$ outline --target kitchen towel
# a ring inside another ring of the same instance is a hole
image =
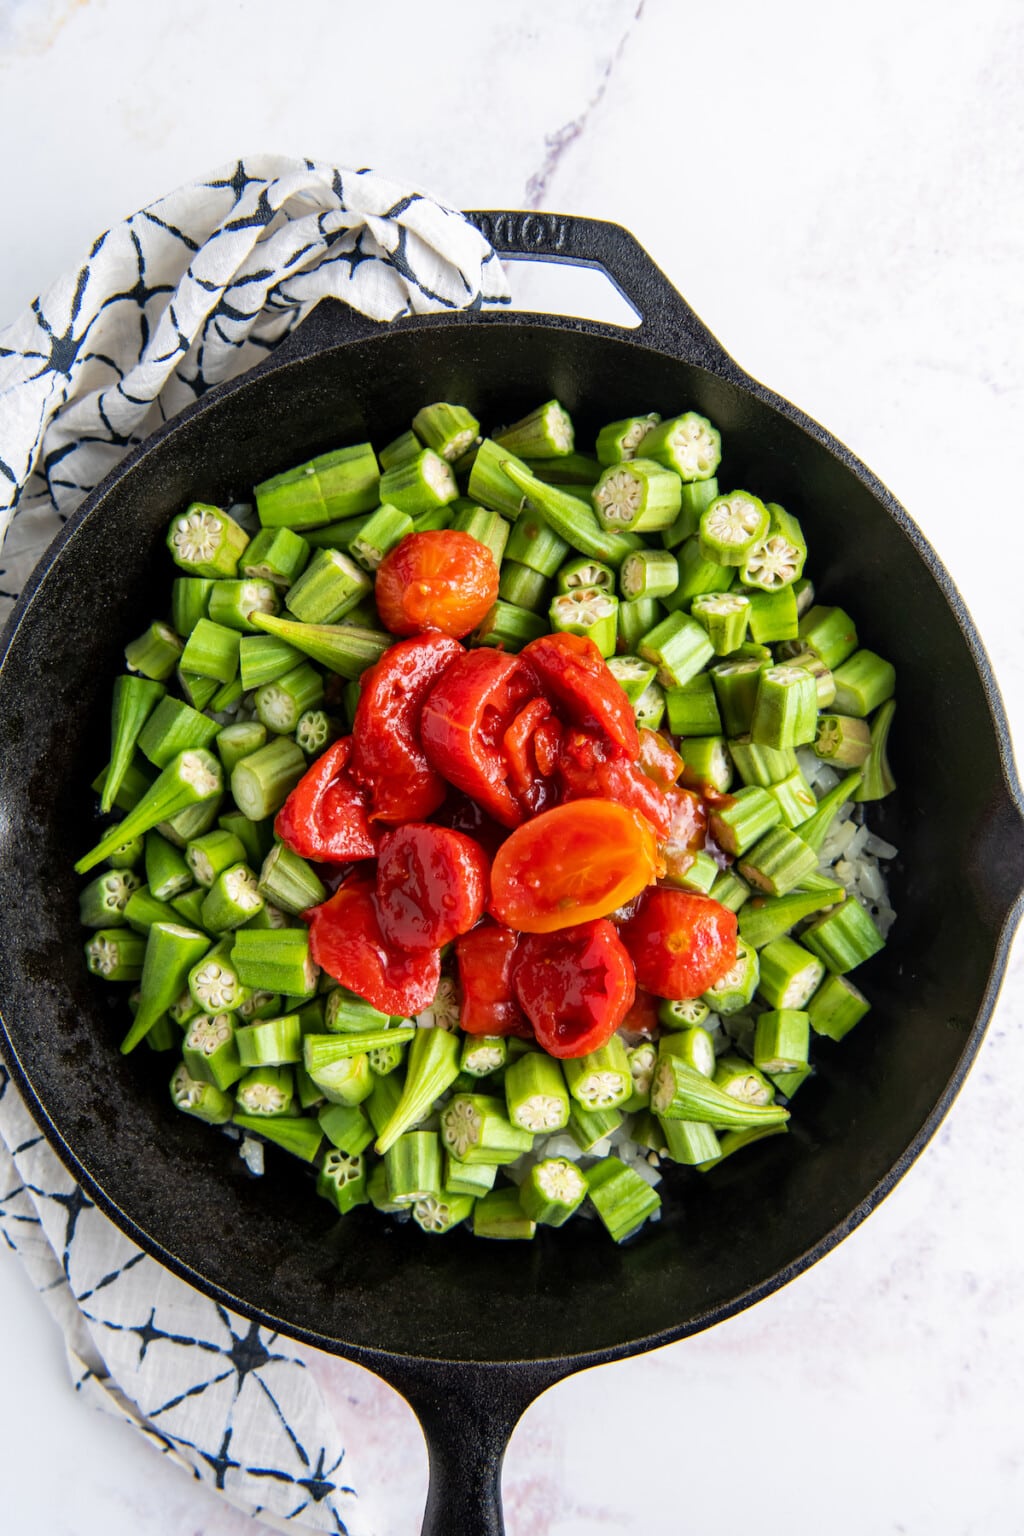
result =
[[[374,319],[509,302],[504,273],[491,247],[461,213],[371,171],[261,154],[228,166],[148,206],[97,238],[80,268],[65,275],[0,334],[0,623],[4,620],[39,557],[73,510],[129,449],[211,386],[239,373],[264,356],[324,296],[335,296]],[[372,1494],[345,1453],[344,1436],[290,1342],[241,1318],[187,1286],[130,1242],[93,1204],[50,1150],[6,1072],[0,1066],[0,1234],[21,1258],[62,1330],[74,1385],[90,1402],[133,1423],[159,1450],[273,1528],[373,1536]]]

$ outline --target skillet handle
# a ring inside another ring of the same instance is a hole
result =
[[[634,236],[621,225],[580,216],[532,211],[468,211],[466,217],[484,234],[499,255],[512,258],[566,263],[601,269],[640,318],[639,327],[626,333],[642,345],[673,355],[731,380],[742,381],[747,377]]]

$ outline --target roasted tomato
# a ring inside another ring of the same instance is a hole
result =
[[[458,966],[461,996],[460,1027],[467,1033],[477,1035],[513,1035],[532,1038],[532,1027],[515,997],[512,981],[512,967],[519,940],[518,934],[496,923],[485,921],[456,940],[455,948]]]
[[[275,819],[275,831],[282,841],[302,857],[327,862],[344,862],[375,856],[375,842],[369,821],[366,796],[347,771],[353,745],[351,736],[337,741],[317,759],[285,801]]]
[[[607,915],[633,898],[657,877],[658,865],[653,833],[642,816],[610,801],[585,799],[544,812],[513,832],[498,851],[493,862],[491,880],[491,911],[501,922],[524,932],[551,932]]]
[[[737,920],[735,914],[708,897],[668,888],[652,888],[643,895],[633,916],[620,927],[621,938],[633,960],[638,984],[659,997],[682,1000],[699,997],[735,964],[737,949]]]
[[[638,758],[639,738],[632,707],[624,691],[608,668],[597,646],[586,637],[567,633],[556,633],[542,636],[526,645],[519,658],[534,670],[548,695],[564,710],[571,724],[602,732],[632,760]]]
[[[353,779],[364,787],[370,804],[370,821],[392,824],[424,819],[440,806],[446,794],[446,783],[430,765],[419,742],[420,720],[425,697],[455,660],[466,655],[456,639],[436,634],[416,636],[397,643],[382,654],[381,659],[364,673],[353,725],[353,748],[350,771]]]
[[[605,1045],[629,1014],[636,993],[632,962],[612,923],[606,920],[596,920],[565,928],[556,933],[526,934],[521,940],[512,966],[515,994],[534,1027],[537,1040],[550,1055],[561,1058],[580,1057]]]
[[[359,871],[347,877],[328,901],[304,914],[310,926],[310,949],[314,961],[335,980],[386,1014],[408,1017],[426,1007],[433,1000],[440,976],[440,955],[438,949],[410,951],[388,942],[380,926],[372,876]]]
[[[435,771],[480,804],[486,813],[509,828],[520,825],[528,808],[514,792],[509,783],[511,769],[504,738],[527,703],[542,696],[533,672],[517,657],[490,649],[477,649],[460,655],[431,689],[424,704],[420,721],[420,732],[424,753]]]
[[[374,596],[381,621],[390,632],[400,636],[436,631],[461,639],[482,621],[497,600],[499,576],[496,561],[487,546],[467,534],[453,530],[433,530],[408,534],[385,556],[376,573]]]
[[[660,1032],[660,1022],[658,1016],[658,999],[644,989],[637,987],[634,1002],[619,1027],[623,1032],[641,1036],[647,1040],[655,1040]]]
[[[642,727],[639,732],[639,752],[638,765],[661,789],[668,790],[676,784],[684,768],[684,760],[668,739],[659,732]]]
[[[702,801],[696,793],[672,785],[664,789],[640,766],[623,756],[600,735],[582,730],[570,730],[564,735],[557,773],[562,801],[573,801],[585,798],[604,798],[637,811],[649,821],[660,843],[672,842],[685,848],[700,847],[703,842],[707,818]]]
[[[412,822],[386,834],[380,841],[376,886],[377,908],[381,929],[388,942],[411,950],[438,948],[473,927],[482,916],[488,889],[488,861],[481,846],[470,837],[445,827]]]

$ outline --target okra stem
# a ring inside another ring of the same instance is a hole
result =
[[[130,838],[145,833],[185,808],[221,795],[223,787],[222,771],[218,760],[207,750],[198,749],[181,752],[164,768],[154,783],[122,821],[108,831],[98,844],[75,863],[75,871],[80,874],[88,872]]]
[[[373,664],[395,640],[391,634],[354,625],[315,624],[286,620],[268,615],[257,615],[254,621],[260,629],[283,640],[300,652],[335,673],[351,680],[359,678],[367,667]]]
[[[111,753],[99,807],[104,815],[109,813],[131,764],[138,738],[148,719],[167,692],[162,682],[148,678],[124,674],[114,683],[111,728]]]
[[[459,1042],[456,1036],[443,1029],[418,1029],[410,1046],[406,1079],[399,1102],[378,1134],[375,1148],[379,1155],[385,1153],[401,1135],[425,1117],[434,1102],[451,1084],[459,1073]],[[389,1076],[377,1081],[384,1084],[393,1081]]]

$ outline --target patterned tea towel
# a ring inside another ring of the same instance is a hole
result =
[[[374,319],[509,302],[504,273],[491,247],[460,213],[373,172],[263,155],[248,158],[168,195],[97,238],[81,268],[64,276],[0,334],[0,624],[46,546],[78,504],[131,447],[211,386],[243,371],[264,355],[324,296],[336,296]],[[63,1332],[75,1388],[99,1407],[134,1424],[155,1446],[272,1528],[370,1535],[377,1527],[344,1448],[344,1427],[335,1423],[297,1351],[284,1339],[247,1322],[190,1288],[133,1245],[90,1201],[49,1148],[5,1071],[0,1066],[0,1234],[21,1258]]]

